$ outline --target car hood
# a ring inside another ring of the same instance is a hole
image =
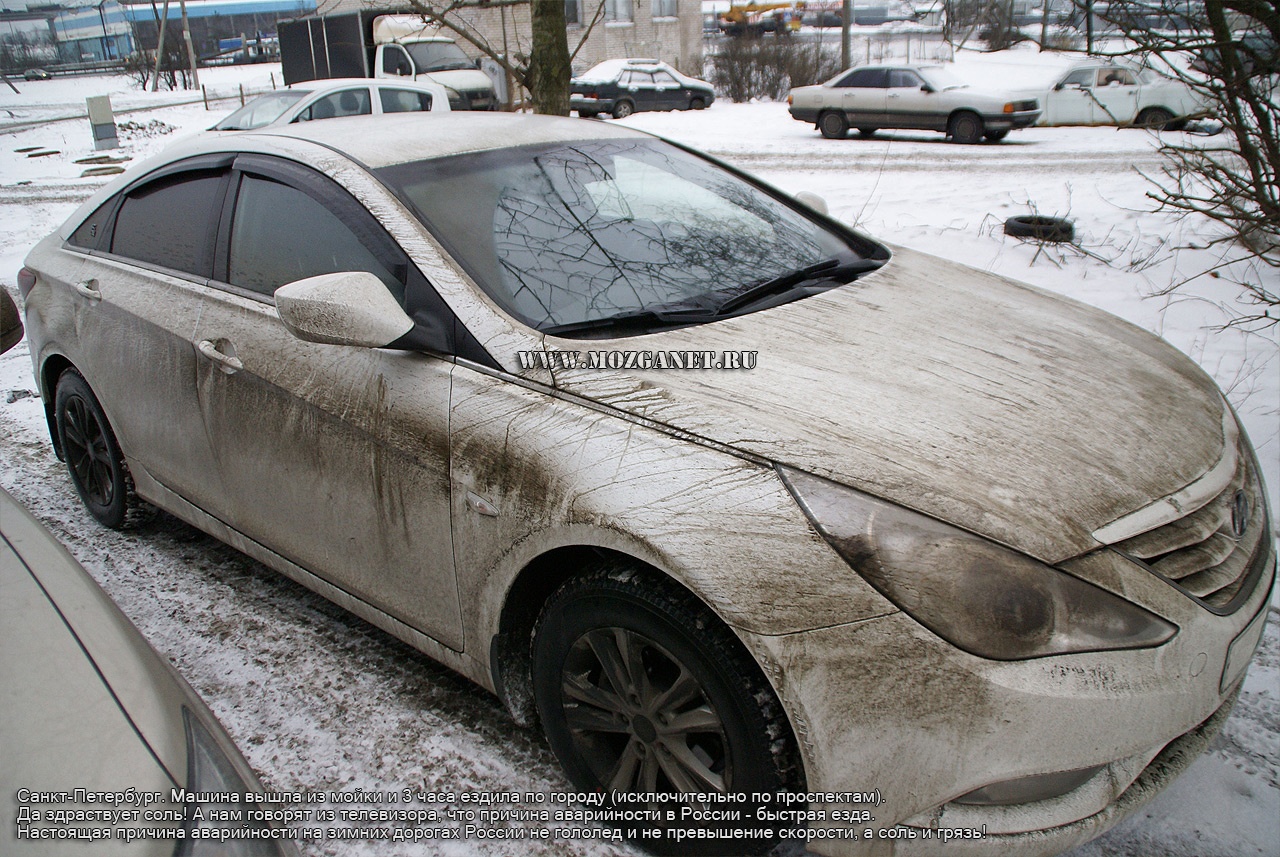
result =
[[[582,368],[554,373],[557,385],[575,394],[704,439],[834,480],[968,529],[1048,562],[1057,562],[1097,547],[1093,530],[1178,491],[1213,467],[1224,454],[1224,403],[1213,382],[1189,359],[1155,336],[1099,310],[1027,285],[899,248],[884,268],[853,283],[816,296],[722,322],[620,340],[582,342],[548,338],[548,347],[582,351],[755,351],[755,369],[607,371]]]

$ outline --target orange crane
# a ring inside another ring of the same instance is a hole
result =
[[[801,22],[801,15],[805,6],[804,2],[758,3],[751,2],[741,5],[732,5],[728,11],[720,15],[720,29],[728,35],[759,35],[765,32],[788,34],[799,29]]]

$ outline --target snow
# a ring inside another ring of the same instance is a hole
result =
[[[187,526],[160,514],[127,536],[102,529],[84,511],[51,449],[24,342],[0,358],[0,483],[45,522],[207,700],[271,789],[287,791],[395,790],[564,791],[567,785],[540,735],[514,726],[496,699],[363,622]],[[1150,176],[1160,175],[1155,134],[1097,127],[1015,131],[1003,144],[964,147],[947,144],[938,133],[883,132],[871,139],[825,140],[776,103],[718,104],[703,112],[634,115],[626,123],[694,146],[791,192],[810,191],[826,198],[833,216],[887,242],[919,249],[1072,296],[1155,332],[1195,359],[1222,386],[1257,448],[1273,509],[1280,507],[1280,349],[1276,328],[1258,331],[1222,327],[1241,309],[1227,269],[1220,277],[1196,276],[1223,261],[1206,225],[1152,211]],[[0,93],[0,284],[16,294],[16,273],[28,249],[107,179],[84,176],[80,159],[94,154],[88,121],[83,117],[85,96],[111,93],[121,124],[122,149],[99,153],[138,160],[183,135],[199,133],[239,105],[239,87],[261,92],[280,82],[278,65],[201,70],[214,109],[190,93],[142,93],[125,77],[90,77],[23,83]],[[1231,857],[1280,854],[1280,637],[1273,616],[1236,710],[1208,753],[1148,807],[1107,835],[1072,852],[1077,857],[1144,855]],[[302,844],[307,855],[484,854],[633,855],[633,848],[598,841],[405,843],[332,841]],[[979,84],[1029,86],[1052,79],[1066,60],[1024,51],[993,55],[961,55],[957,70]],[[1002,234],[1004,218],[1030,212],[1074,219],[1079,245],[1059,248],[1025,243]],[[1189,281],[1170,297],[1152,296],[1186,277]]]

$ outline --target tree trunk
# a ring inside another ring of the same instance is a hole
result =
[[[535,113],[565,116],[569,115],[569,93],[571,73],[564,14],[565,6],[563,0],[531,0],[532,47],[529,68],[528,83]]]

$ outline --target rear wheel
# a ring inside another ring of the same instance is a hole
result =
[[[548,740],[575,787],[589,792],[771,794],[798,787],[798,752],[779,702],[757,666],[730,631],[695,597],[655,574],[621,564],[606,564],[562,585],[543,609],[533,639],[533,679],[535,700]],[[642,836],[643,845],[657,852],[706,855],[768,850],[777,840],[754,840],[749,847],[735,839],[669,840],[663,833]],[[755,817],[753,808],[741,817]]]
[[[1135,124],[1141,127],[1157,130],[1167,130],[1174,118],[1173,113],[1163,108],[1153,107],[1143,110],[1138,116]]]
[[[954,142],[962,144],[976,144],[983,138],[984,132],[983,122],[977,114],[965,111],[958,113],[952,117],[948,127],[948,135]]]
[[[58,379],[55,394],[55,418],[59,440],[72,482],[86,507],[101,524],[112,529],[125,528],[131,509],[136,507],[132,482],[119,447],[104,412],[84,378],[75,369],[67,369]]]
[[[623,100],[616,103],[612,111],[613,118],[618,119],[623,119],[633,114],[634,110],[634,105],[629,100]]]
[[[838,112],[830,111],[821,115],[818,120],[818,127],[823,137],[830,139],[841,139],[845,137],[849,126],[843,115]]]

